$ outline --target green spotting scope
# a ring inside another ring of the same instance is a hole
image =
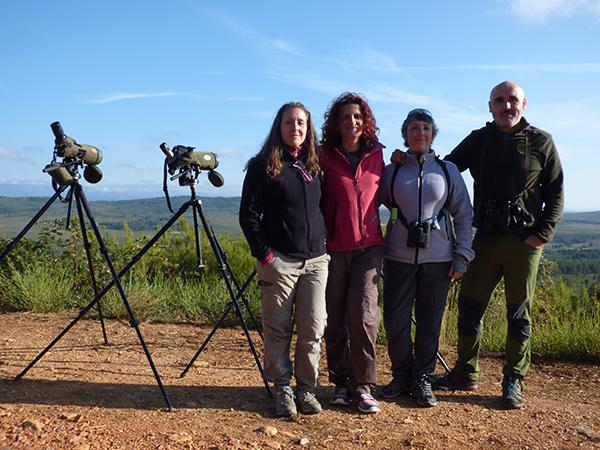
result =
[[[194,151],[194,147],[179,145],[174,146],[172,151],[167,144],[163,142],[159,146],[163,153],[165,154],[169,173],[172,175],[178,170],[186,170],[192,168],[199,170],[209,170],[208,179],[216,187],[221,187],[224,183],[224,177],[214,170],[220,163],[216,154],[212,152],[202,152]]]
[[[80,144],[70,137],[65,135],[61,125],[58,121],[52,123],[50,126],[55,137],[55,155],[63,158],[62,164],[54,161],[46,166],[43,171],[49,174],[57,184],[61,186],[70,185],[74,179],[75,169],[72,169],[79,163],[84,163],[86,166],[84,170],[84,178],[90,183],[97,183],[102,179],[103,173],[97,166],[102,160],[102,152],[96,147],[90,145]]]

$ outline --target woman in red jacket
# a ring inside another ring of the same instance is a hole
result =
[[[366,100],[358,94],[348,92],[335,99],[325,114],[325,121],[322,128],[320,160],[324,174],[321,207],[327,230],[327,250],[331,257],[326,292],[327,316],[326,342],[329,379],[336,387],[329,403],[336,405],[348,405],[353,402],[361,413],[374,413],[379,411],[379,404],[371,394],[371,389],[376,383],[375,346],[380,317],[377,285],[380,275],[383,239],[380,223],[377,194],[384,166],[382,148],[376,136],[378,130],[373,113]]]

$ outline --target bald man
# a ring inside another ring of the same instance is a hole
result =
[[[538,268],[544,244],[552,239],[563,210],[563,173],[557,150],[550,134],[529,124],[523,116],[527,101],[523,88],[514,82],[505,81],[492,88],[488,107],[494,120],[480,129],[472,131],[446,158],[455,164],[462,171],[469,169],[474,181],[474,225],[477,230],[473,244],[476,255],[463,279],[458,302],[458,360],[450,373],[433,381],[433,388],[447,390],[476,390],[480,371],[478,361],[481,338],[481,322],[495,287],[504,277],[508,324],[506,344],[506,359],[503,371],[502,403],[505,408],[514,409],[523,408],[523,381],[531,362],[531,308]]]

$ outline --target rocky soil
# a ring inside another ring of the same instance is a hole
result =
[[[325,408],[320,415],[277,419],[241,329],[220,329],[187,376],[180,378],[180,373],[211,329],[185,325],[141,324],[141,329],[175,410],[169,413],[134,330],[126,323],[111,320],[106,323],[110,346],[103,345],[99,322],[83,319],[17,383],[12,380],[70,322],[68,315],[50,314],[12,313],[0,315],[0,450],[13,449],[248,449],[306,448],[353,449],[444,448],[500,448],[541,449],[600,448],[600,362],[595,365],[535,361],[527,381],[526,407],[518,412],[500,409],[501,360],[494,354],[482,358],[482,377],[479,390],[472,393],[439,393],[437,407],[428,409],[417,408],[410,397],[390,402],[382,401],[381,413],[374,415],[360,415],[351,408],[330,407],[326,402],[332,388],[324,375],[318,394]],[[389,364],[385,350],[382,346],[379,350],[379,381],[383,384],[390,379]],[[454,354],[445,352],[447,362],[453,362]],[[260,337],[253,332],[253,338],[260,349]]]

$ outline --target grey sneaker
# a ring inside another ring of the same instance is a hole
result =
[[[386,385],[381,388],[380,393],[381,396],[386,399],[394,399],[402,395],[407,395],[411,393],[410,385],[399,380],[395,378]]]
[[[296,401],[300,410],[304,414],[316,414],[321,412],[322,408],[320,404],[315,395],[308,387],[303,386],[296,389]]]
[[[471,391],[475,391],[478,387],[477,381],[470,380],[459,375],[456,372],[452,371],[440,377],[432,377],[431,382],[432,389],[437,390],[451,391],[458,390]]]
[[[350,405],[350,395],[349,391],[346,387],[342,386],[336,386],[334,392],[330,398],[329,403],[333,405],[340,406],[346,406]]]
[[[296,405],[294,401],[294,393],[292,389],[289,385],[278,385],[275,395],[275,414],[280,417],[287,417],[292,416],[297,414]]]
[[[413,389],[413,396],[419,406],[424,407],[432,407],[437,405],[437,400],[432,391],[430,379],[428,375],[422,375],[416,383]]]
[[[502,387],[502,400],[503,406],[507,409],[519,409],[524,406],[522,394],[523,389],[522,382],[520,379],[513,377],[507,377],[505,376],[503,380]]]

